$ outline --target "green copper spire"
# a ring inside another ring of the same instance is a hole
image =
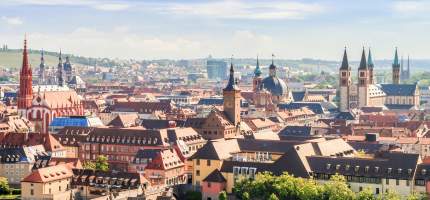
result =
[[[257,77],[261,76],[262,73],[259,65],[259,59],[257,55],[257,60],[256,67],[254,73],[255,77]]]
[[[393,67],[401,68],[400,67],[400,65],[398,55],[397,48],[396,46],[394,59],[393,63]]]
[[[374,66],[373,60],[372,57],[370,48],[369,47],[368,59],[367,63],[369,68],[373,68]]]

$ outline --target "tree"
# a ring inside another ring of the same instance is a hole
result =
[[[242,200],[250,200],[250,196],[248,192],[244,192],[242,195]]]
[[[95,170],[96,168],[96,167],[95,163],[90,161],[86,161],[85,163],[84,161],[83,167],[84,169],[88,169]]]
[[[98,156],[96,160],[95,166],[96,170],[107,171],[109,170],[109,166],[107,157],[105,156]]]
[[[202,195],[201,192],[193,191],[187,191],[185,195],[186,198],[184,199],[191,200],[200,200],[202,199]]]
[[[279,199],[276,195],[272,193],[269,197],[269,200],[279,200]]]
[[[6,178],[2,177],[0,177],[0,193],[1,195],[10,194],[11,191],[9,186],[8,181]]]
[[[221,191],[219,194],[218,199],[221,200],[227,200],[227,193],[225,191]]]
[[[331,177],[329,182],[324,185],[324,199],[337,200],[352,200],[355,198],[355,194],[348,186],[344,177],[340,175],[336,174]]]
[[[383,199],[386,200],[401,200],[401,196],[394,191],[389,189],[384,195]]]
[[[371,189],[369,188],[365,188],[365,189],[358,193],[357,200],[376,200],[376,198]]]

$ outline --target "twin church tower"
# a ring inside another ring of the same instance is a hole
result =
[[[419,102],[419,98],[417,86],[416,84],[401,84],[401,70],[401,65],[399,61],[398,53],[396,47],[394,58],[392,65],[392,84],[375,84],[374,69],[374,65],[370,48],[366,60],[366,53],[364,47],[363,49],[360,62],[358,69],[358,83],[354,84],[352,81],[351,66],[350,68],[346,49],[345,47],[342,63],[339,69],[339,84],[340,102],[339,107],[340,111],[345,112],[353,109],[367,107],[400,107],[402,106],[406,108],[416,106]],[[407,73],[409,74],[409,58],[408,61],[408,69]],[[407,78],[404,75],[403,78]]]

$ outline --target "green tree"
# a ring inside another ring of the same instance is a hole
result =
[[[366,188],[357,194],[357,198],[355,199],[360,200],[375,200],[377,199],[370,188]]]
[[[414,194],[410,194],[407,198],[407,200],[423,200],[428,199],[426,194],[420,193],[412,193]]]
[[[107,157],[105,156],[98,156],[96,160],[95,166],[96,170],[107,171],[109,170],[109,166]]]
[[[186,198],[184,199],[191,200],[200,200],[202,199],[202,195],[201,192],[193,191],[187,191],[185,195]]]
[[[250,196],[248,192],[244,192],[242,195],[242,200],[250,200]]]
[[[394,191],[393,190],[389,190],[384,194],[383,199],[386,200],[401,200],[401,196]]]
[[[221,200],[227,200],[227,193],[225,191],[221,191],[219,194],[218,199]]]
[[[336,174],[331,177],[329,182],[327,182],[324,186],[324,199],[335,200],[351,200],[355,199],[355,193],[351,191],[351,190],[348,186],[344,177],[340,175]]]
[[[269,197],[269,200],[279,200],[279,199],[276,195],[272,193]]]
[[[5,195],[6,195],[10,194],[11,190],[9,186],[8,181],[6,178],[2,177],[0,177],[0,194]]]
[[[95,170],[96,168],[96,164],[95,163],[90,161],[86,161],[85,163],[84,161],[83,167],[84,169],[88,169]]]

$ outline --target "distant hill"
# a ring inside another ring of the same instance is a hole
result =
[[[22,64],[22,50],[11,49],[13,50],[0,50],[0,68],[4,68],[15,69],[20,68]],[[115,62],[105,58],[92,58],[76,56],[68,54],[63,54],[63,62],[65,61],[65,57],[69,55],[71,63],[94,66],[96,62],[98,66],[103,66],[110,67],[116,65]],[[58,62],[58,52],[48,52],[44,51],[45,64],[50,67],[57,66]],[[37,50],[29,50],[29,54],[30,64],[33,67],[37,67],[40,65],[41,51]]]

